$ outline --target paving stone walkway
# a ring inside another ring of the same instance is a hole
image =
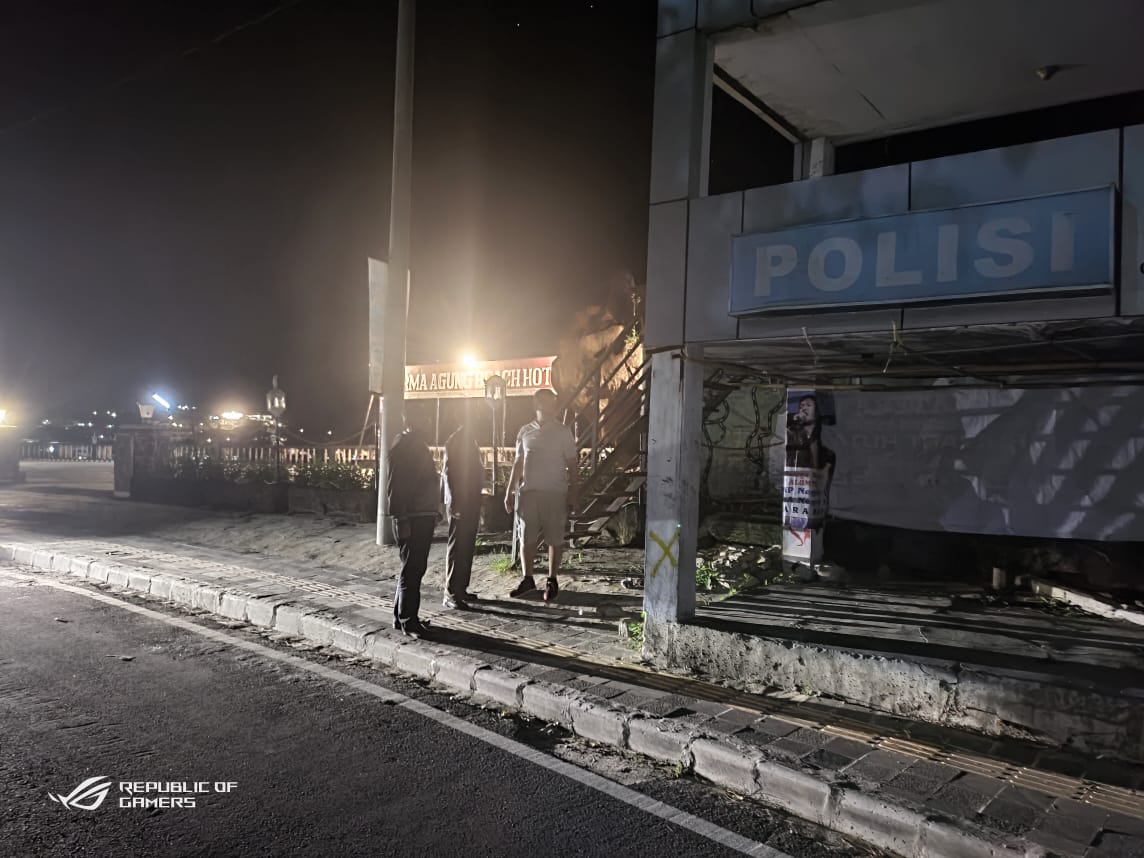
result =
[[[1144,770],[1112,761],[1096,760],[1014,741],[993,739],[839,707],[801,695],[758,695],[742,693],[694,678],[657,671],[641,663],[638,650],[619,639],[616,618],[598,616],[599,604],[585,595],[555,607],[535,600],[510,600],[494,593],[475,611],[445,611],[427,601],[425,613],[441,631],[442,641],[479,651],[497,665],[525,676],[579,689],[595,697],[639,709],[723,735],[761,750],[767,757],[831,783],[851,785],[939,818],[971,819],[983,828],[1022,838],[1064,856],[1144,855]],[[391,624],[394,581],[346,568],[318,567],[288,559],[246,554],[137,537],[58,539],[27,536],[22,542],[40,551],[107,559],[141,573],[166,573],[259,596],[283,597],[327,609],[356,623],[386,630]]]
[[[639,557],[573,555],[574,570],[557,606],[506,597],[514,578],[495,573],[487,560],[479,562],[473,588],[486,597],[475,612],[444,612],[439,607],[443,545],[437,543],[423,593],[425,610],[447,643],[479,653],[482,659],[518,674],[584,691],[592,697],[660,715],[683,728],[720,736],[828,785],[855,787],[868,795],[920,810],[933,819],[965,819],[1000,838],[1012,836],[1061,856],[1144,856],[1144,772],[1137,766],[895,718],[795,693],[747,694],[695,675],[677,676],[642,663],[638,649],[617,634],[622,617],[638,618],[640,594],[623,590],[619,581]],[[0,540],[113,561],[142,575],[158,571],[248,594],[284,598],[390,634],[396,558],[371,546],[364,528],[300,518],[220,516],[138,504],[110,503],[93,495],[0,491]],[[819,618],[832,623],[850,622],[846,608]],[[772,615],[791,614],[783,604],[771,601]],[[941,634],[953,633],[948,610]]]

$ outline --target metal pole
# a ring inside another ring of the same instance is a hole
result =
[[[491,437],[492,453],[492,495],[494,502],[500,497],[498,485],[499,461],[499,452],[497,426],[496,402],[494,401],[490,409],[492,420],[492,433]]]
[[[389,451],[403,428],[406,327],[409,287],[414,62],[415,0],[399,0],[397,26],[389,249],[386,278],[381,411],[382,439],[379,473],[377,544],[392,545],[395,541],[385,490]]]

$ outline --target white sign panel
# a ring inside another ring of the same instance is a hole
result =
[[[834,395],[838,424],[824,427],[821,437],[838,456],[828,498],[831,516],[904,528],[970,533],[1122,541],[1144,541],[1144,388],[1115,386],[1061,389],[979,389],[935,388],[929,391],[893,393],[839,392]]]

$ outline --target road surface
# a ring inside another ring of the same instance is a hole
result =
[[[0,564],[0,776],[4,798],[0,856],[215,856],[742,855],[868,855],[797,823],[637,759],[588,747],[536,722],[526,723],[348,660],[288,648],[244,628],[228,628],[206,618],[189,619],[147,602]],[[68,793],[92,776],[110,780],[106,797],[93,811],[56,801],[95,802]]]
[[[114,487],[114,467],[111,462],[33,461],[21,462],[20,468],[25,476],[27,488],[36,489],[47,487],[73,489],[110,494]]]

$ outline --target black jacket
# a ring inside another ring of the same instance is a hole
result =
[[[472,511],[479,512],[484,478],[484,470],[479,448],[472,434],[463,429],[459,429],[447,439],[442,470],[442,480],[446,505],[452,514],[462,514]]]
[[[389,514],[397,518],[423,516],[436,516],[438,512],[439,488],[437,472],[429,447],[414,433],[405,430],[396,440],[390,451],[386,486]]]

